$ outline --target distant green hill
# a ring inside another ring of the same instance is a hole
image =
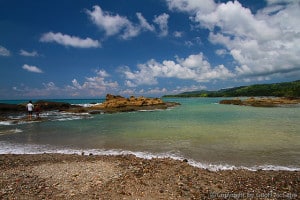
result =
[[[162,97],[228,97],[251,96],[265,96],[288,97],[300,97],[300,80],[296,80],[298,81],[280,83],[268,84],[259,84],[247,86],[243,86],[225,89],[223,89],[216,91],[208,91],[204,90],[198,91],[186,92],[175,95],[166,95]]]

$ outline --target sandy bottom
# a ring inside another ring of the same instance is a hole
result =
[[[300,199],[300,171],[264,171],[230,170],[214,172],[189,166],[188,162],[169,159],[142,159],[131,155],[121,156],[90,156],[55,154],[17,155],[6,154],[8,155],[0,155],[0,199]]]

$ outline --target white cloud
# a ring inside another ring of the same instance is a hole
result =
[[[184,45],[188,47],[191,47],[195,44],[191,41],[186,41],[185,40]]]
[[[74,36],[66,35],[67,34],[49,32],[44,34],[43,34],[41,38],[40,39],[41,42],[55,42],[61,45],[66,46],[70,46],[76,48],[96,48],[101,46],[98,40],[93,40],[90,38],[82,39],[78,37]]]
[[[160,89],[160,88],[157,87],[153,89],[149,89],[146,93],[149,95],[157,95],[166,94],[168,90],[165,88]]]
[[[126,39],[137,36],[140,32],[140,27],[134,25],[125,17],[118,15],[119,14],[114,15],[108,12],[104,12],[101,8],[102,7],[95,5],[97,6],[93,6],[93,10],[90,10],[86,9],[86,13],[94,24],[100,29],[105,31],[106,35],[109,36],[115,35],[121,33],[121,38]],[[144,19],[141,15],[142,14],[137,14],[140,20]],[[142,25],[146,26],[146,23]],[[145,20],[142,22],[146,22]]]
[[[54,91],[59,90],[59,89],[55,84],[54,82],[50,82],[48,83],[43,83],[44,88],[48,91],[51,91],[49,90]]]
[[[155,31],[155,27],[154,26],[149,24],[146,19],[145,19],[141,13],[136,13],[137,16],[140,22],[140,24],[141,28],[152,32]]]
[[[176,31],[173,33],[174,37],[179,38],[181,38],[183,36],[183,32],[177,31]]]
[[[292,73],[299,74],[300,68],[300,34],[300,26],[299,22],[300,16],[300,7],[299,0],[268,0],[268,6],[261,10],[258,10],[255,14],[249,9],[242,6],[238,1],[215,4],[212,0],[208,10],[202,8],[202,1],[190,0],[166,0],[170,9],[189,13],[192,20],[199,24],[198,28],[205,28],[210,30],[209,38],[210,42],[214,44],[223,45],[224,49],[232,56],[237,65],[235,68],[235,74],[248,80],[252,79],[261,80],[276,76],[291,76]],[[222,55],[225,51],[216,51],[217,54]],[[222,66],[218,68],[222,71]]]
[[[225,49],[217,49],[215,52],[216,54],[223,57],[224,56],[228,54],[227,50]]]
[[[0,45],[0,56],[10,56],[10,51],[4,47]]]
[[[49,83],[44,83],[42,84],[42,88],[35,88],[29,87],[23,84],[17,87],[18,86],[14,86],[13,89],[15,91],[15,95],[19,97],[20,98],[39,98],[51,97],[58,96],[62,97],[66,93],[60,89],[60,88],[56,86],[54,82],[47,82]]]
[[[97,26],[105,31],[107,35],[114,35],[120,32],[121,30],[122,29],[130,23],[127,19],[126,17],[122,17],[118,15],[111,15],[110,13],[102,11],[101,7],[96,5],[97,6],[93,6],[93,11],[87,10],[86,11],[86,12],[94,24],[98,25]]]
[[[36,66],[32,66],[25,64],[22,66],[23,69],[29,71],[29,72],[38,73],[43,73],[43,71],[37,67]]]
[[[176,78],[180,79],[193,80],[199,82],[205,82],[210,80],[221,79],[225,79],[230,78],[234,76],[227,68],[222,65],[212,68],[207,60],[204,58],[202,53],[200,53],[195,55],[191,55],[185,59],[177,58],[176,61],[170,60],[164,60],[161,64],[153,59],[144,64],[139,64],[137,71],[132,72],[128,67],[123,69],[123,72],[128,80],[132,81],[135,85],[154,85],[158,83],[158,78]]]
[[[123,39],[129,39],[140,35],[142,31],[146,31],[155,32],[155,26],[149,23],[142,14],[143,13],[137,12],[136,15],[139,23],[134,23],[125,16],[120,16],[119,14],[115,14],[105,11],[103,11],[101,7],[97,5],[95,5],[92,10],[86,9],[86,13],[92,22],[101,30],[105,32],[106,36],[112,36],[117,35]],[[153,22],[158,25],[160,31],[158,36],[166,36],[168,33],[168,23],[169,15],[165,13],[154,17]]]
[[[158,16],[155,16],[154,20],[152,21],[157,24],[158,24],[159,27],[161,32],[160,33],[159,35],[161,36],[165,36],[168,35],[168,23],[169,15],[165,13],[162,14]]]
[[[132,87],[137,87],[137,85],[132,82],[133,81],[127,80],[126,79],[125,84],[128,88],[129,87],[134,88]]]
[[[85,82],[81,84],[75,79],[72,80],[72,85],[67,87],[70,91],[68,92],[89,96],[99,96],[103,95],[108,91],[115,90],[118,88],[119,84],[115,81],[108,81],[104,79],[110,75],[104,70],[98,70],[95,72],[96,76],[91,77],[87,77],[85,78]]]
[[[166,0],[167,3],[170,10],[176,10],[190,13],[190,12],[194,13],[199,12],[204,13],[208,13],[213,11],[215,7],[215,4],[213,0],[200,0],[202,1],[196,0]]]
[[[178,86],[174,89],[171,91],[169,92],[172,94],[177,94],[190,91],[196,91],[203,90],[207,89],[207,87],[202,85],[190,85],[188,86]]]
[[[40,55],[38,54],[37,51],[28,52],[28,51],[21,49],[19,54],[23,56],[32,57],[36,57]]]

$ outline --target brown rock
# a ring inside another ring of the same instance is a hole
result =
[[[106,97],[106,101],[104,102],[100,105],[94,106],[90,108],[91,110],[100,109],[104,111],[105,112],[111,113],[116,112],[127,112],[140,110],[144,110],[165,109],[174,106],[179,105],[178,103],[168,102],[164,103],[161,99],[157,98],[148,98],[141,96],[142,97],[137,97],[131,96],[130,98],[126,98],[118,95],[117,96],[109,94],[107,94]]]
[[[300,103],[300,99],[282,98],[257,98],[251,97],[247,99],[242,101],[243,100],[237,99],[226,100],[222,100],[218,103],[222,104],[226,104],[241,105],[259,107],[273,107],[285,105],[293,105],[298,104]]]

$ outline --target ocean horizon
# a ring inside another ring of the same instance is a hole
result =
[[[260,169],[271,170],[300,170],[300,105],[269,108],[263,108],[229,105],[223,105],[218,103],[222,98],[167,98],[163,101],[174,101],[182,104],[179,106],[165,110],[142,111],[126,113],[104,114],[91,115],[87,113],[73,114],[55,111],[42,112],[41,117],[48,120],[41,122],[31,122],[13,123],[9,121],[0,121],[0,154],[10,153],[17,154],[55,153],[76,154],[113,155],[131,154],[148,159],[156,157],[163,158],[168,157],[174,159],[187,159],[191,165],[212,170],[229,169],[236,169],[240,168],[254,170]],[[51,101],[57,101],[86,106],[90,106],[95,103],[102,103],[105,99],[51,99]],[[24,100],[1,100],[0,103],[10,103],[15,104],[28,102]],[[9,117],[16,119],[26,117],[26,111]]]

